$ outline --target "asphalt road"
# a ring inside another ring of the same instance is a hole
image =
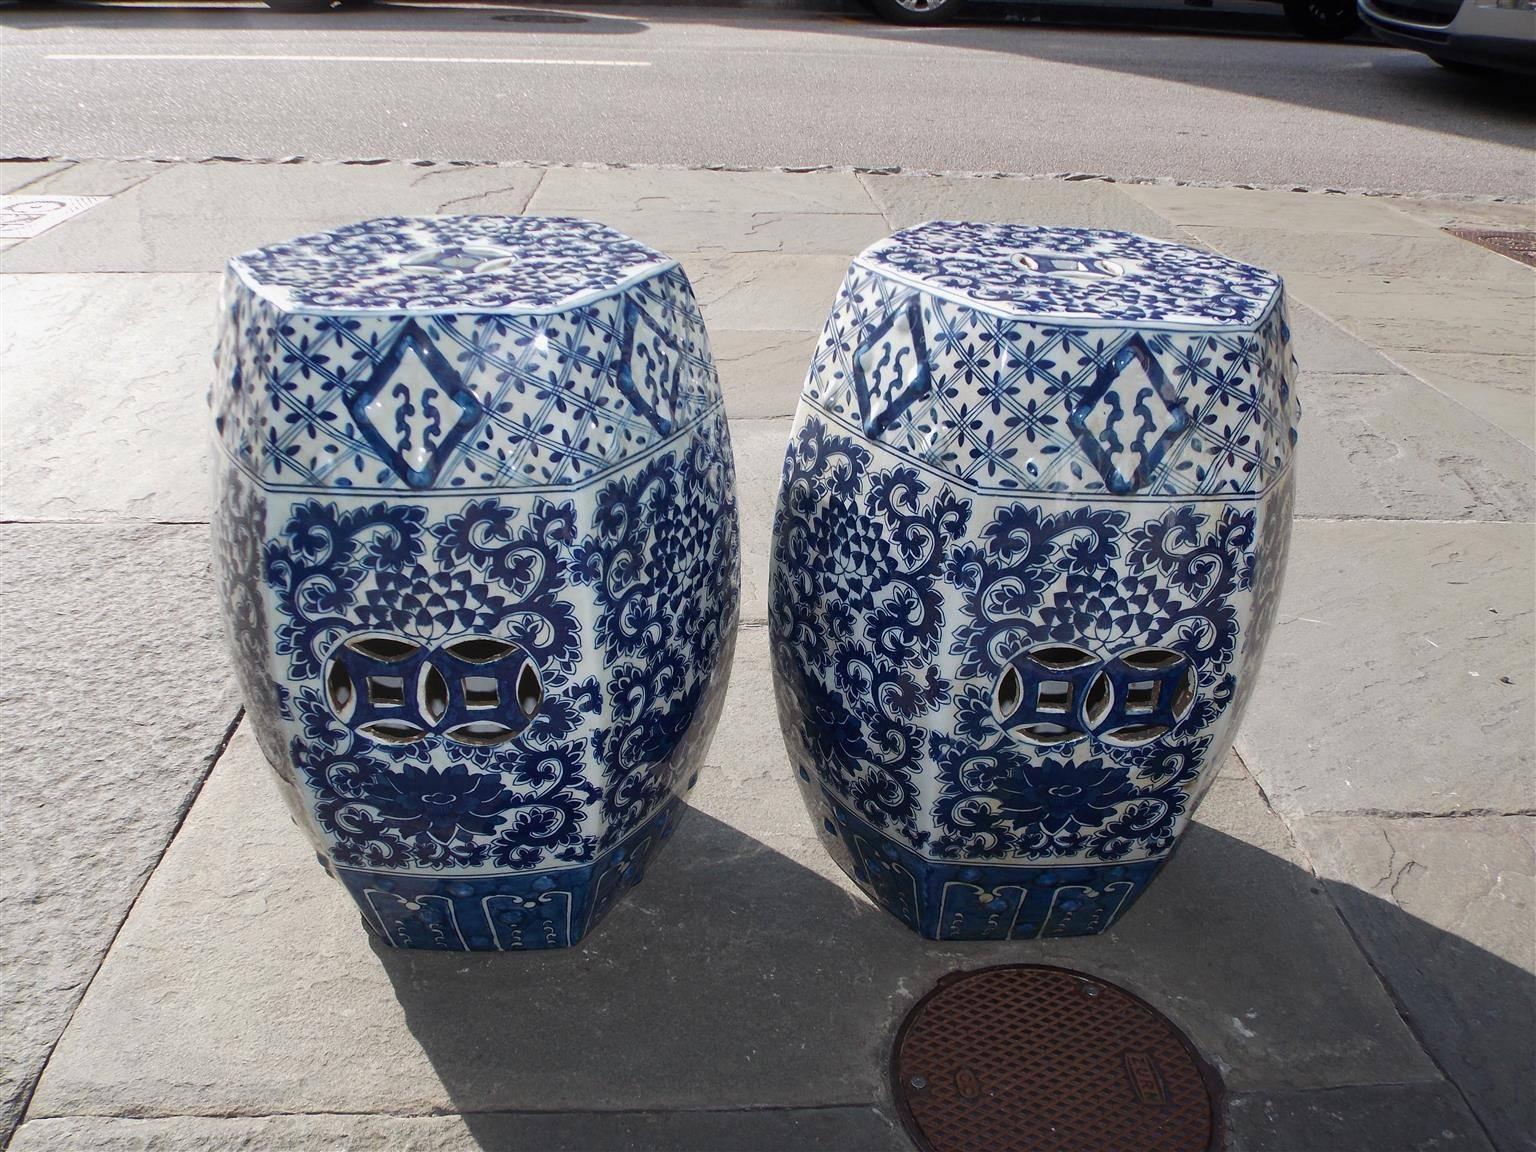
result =
[[[1047,22],[994,19],[934,30],[906,30],[850,15],[679,6],[538,9],[497,4],[392,4],[315,16],[272,13],[253,4],[50,4],[0,8],[0,154],[26,156],[411,158],[759,166],[848,165],[1033,173],[1073,172],[1214,182],[1503,195],[1536,195],[1536,106],[1528,85],[1482,83],[1446,73],[1422,56],[1365,41],[1314,45],[1287,34],[1277,8],[1095,14],[1085,7],[1050,9]]]

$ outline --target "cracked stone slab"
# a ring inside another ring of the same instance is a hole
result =
[[[0,254],[0,272],[218,272],[232,255],[262,245],[372,217],[416,213],[520,213],[541,177],[538,169],[482,166],[423,166],[391,163],[374,165],[270,164],[201,164],[157,165],[160,170],[77,219]],[[76,185],[84,179],[70,171]]]
[[[773,521],[791,425],[791,418],[755,420],[732,419],[730,429],[736,468],[738,511],[741,535],[741,620],[746,621],[767,621]]]
[[[1241,1093],[1228,1098],[1227,1107],[1229,1137],[1225,1152],[1494,1152],[1491,1145],[1455,1089],[1443,1083],[1436,1085],[1353,1085],[1318,1091],[1287,1093]]]
[[[464,1116],[296,1115],[213,1118],[188,1116],[142,1119],[84,1117],[32,1120],[19,1129],[10,1152],[147,1152],[248,1152],[252,1149],[281,1149],[286,1152],[359,1152],[387,1148],[394,1152],[461,1152],[465,1149],[537,1149],[541,1152],[722,1152],[785,1152],[909,1152],[911,1146],[894,1121],[875,1106],[800,1109],[479,1114]]]
[[[7,1057],[0,1060],[0,1144],[18,1117],[19,1107],[206,771],[238,709],[211,594],[206,528],[198,526],[31,525],[0,525],[0,626],[7,658],[0,670],[0,756],[8,782],[0,797],[6,849],[0,861],[0,1031]]]
[[[735,252],[725,256],[703,255],[693,257],[685,265],[707,324],[712,328],[748,331],[821,331],[830,312],[850,261],[842,256],[797,256]]]
[[[1321,817],[1303,823],[1297,831],[1345,918],[1432,1055],[1466,1097],[1500,1149],[1519,1152],[1536,1150],[1536,1099],[1530,1091],[1530,1072],[1536,1068],[1536,818],[1527,816],[1444,818]]]
[[[1318,813],[1369,810],[1438,813],[1522,810],[1534,806],[1533,777],[1533,571],[1536,567],[1530,524],[1304,521],[1297,521],[1280,607],[1258,686],[1238,737],[1238,748],[1276,806],[1288,819]]]
[[[1262,228],[1306,232],[1365,234],[1384,236],[1422,236],[1429,230],[1425,223],[1393,209],[1386,198],[1290,191],[1146,184],[1119,185],[1127,195],[1182,228]]]
[[[1303,517],[1530,521],[1536,518],[1533,490],[1536,460],[1530,449],[1411,375],[1327,375],[1304,371],[1297,388],[1303,404],[1303,423],[1297,463],[1297,514]]]
[[[184,521],[207,521],[209,489],[206,472],[210,432],[205,396],[211,380],[219,277],[211,274],[160,274],[136,276],[66,275],[0,276],[0,356],[6,364],[6,419],[0,423],[0,516],[15,519],[133,518]]]
[[[669,211],[712,213],[808,213],[865,214],[877,211],[868,193],[854,173],[825,171],[808,172],[696,170],[649,168],[596,169],[578,168],[549,168],[528,209],[540,213]]]
[[[1487,355],[1468,353],[1400,349],[1393,352],[1394,357],[1403,367],[1443,394],[1474,412],[1528,446],[1536,446],[1536,355]]]
[[[958,177],[911,173],[898,173],[887,175],[865,175],[865,184],[895,230],[936,219],[970,220],[1126,230],[1156,237],[1188,240],[1162,216],[1130,197],[1117,185],[1102,181],[1004,177]]]
[[[1437,1077],[1252,782],[1240,773],[1217,781],[1188,840],[1157,884],[1112,934],[1092,939],[976,946],[926,943],[856,893],[817,844],[790,773],[774,714],[765,628],[743,628],[724,716],[690,813],[646,877],[578,948],[557,954],[449,955],[374,950],[347,896],[324,875],[286,816],[248,733],[238,733],[132,914],[50,1063],[28,1116],[377,1112],[411,1115],[529,1110],[862,1107],[884,1100],[888,1049],[902,1015],[945,971],[1009,961],[1069,964],[1123,984],[1174,1018],[1237,1090],[1304,1088],[1356,1082],[1436,1083]]]
[[[41,178],[27,182],[26,191],[65,195],[113,196],[169,170],[173,166],[165,162],[102,160],[63,161],[56,169],[40,174]],[[49,166],[37,165],[41,169]]]
[[[691,265],[692,253],[766,253],[820,255],[836,255],[846,261],[890,232],[884,217],[871,211],[861,214],[776,211],[736,212],[665,209],[629,210],[589,210],[606,224],[672,256],[684,258],[685,268]]]
[[[734,419],[757,419],[792,416],[796,410],[812,354],[820,338],[820,333],[809,331],[742,331],[716,328],[708,334],[729,416]]]
[[[49,162],[3,161],[0,165],[0,193],[8,194],[21,190],[69,167],[69,162]]]

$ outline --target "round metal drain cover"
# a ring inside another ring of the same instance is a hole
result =
[[[1217,1080],[1179,1030],[1146,1003],[1115,985],[1058,967],[1010,964],[947,976],[911,1010],[897,1037],[891,1065],[897,1104],[910,1136],[926,1152],[1203,1152],[1217,1147]]]

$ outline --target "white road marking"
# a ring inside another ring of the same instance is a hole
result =
[[[650,67],[651,61],[564,58],[438,57],[339,55],[180,54],[158,53],[60,53],[46,55],[45,59],[53,61],[194,61],[328,63],[389,63],[562,66],[589,67]]]

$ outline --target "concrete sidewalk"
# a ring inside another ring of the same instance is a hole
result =
[[[6,661],[0,693],[5,881],[0,887],[0,1128],[19,1150],[165,1148],[906,1149],[883,1079],[895,1025],[942,972],[1006,961],[1062,963],[1121,983],[1175,1019],[1223,1076],[1232,1152],[1536,1150],[1536,789],[1533,772],[1536,271],[1445,233],[1446,225],[1536,229],[1536,207],[1077,181],[887,175],[471,166],[85,163],[0,165],[0,190],[110,197],[41,236],[0,248],[5,375],[0,388],[0,557]],[[208,569],[205,413],[218,270],[229,253],[374,213],[562,212],[599,218],[683,259],[704,306],[732,418],[744,533],[744,611],[730,698],[689,818],[643,882],[578,950],[507,957],[377,951],[284,813],[240,713],[218,628]],[[927,944],[866,903],[819,848],[790,780],[773,709],[764,630],[769,523],[781,457],[808,354],[849,257],[891,229],[937,216],[1117,227],[1200,243],[1284,273],[1292,295],[1304,414],[1295,543],[1277,631],[1239,743],[1177,859],[1117,930],[1097,939],[974,946]]]

